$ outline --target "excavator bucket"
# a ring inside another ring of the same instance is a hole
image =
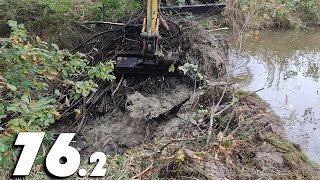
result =
[[[142,56],[140,52],[127,52],[119,54],[118,55],[116,59],[116,72],[118,73],[135,74],[172,74],[169,69],[173,66],[177,67],[179,63],[179,53],[166,53],[162,56],[155,59]]]
[[[198,4],[192,5],[168,6],[164,6],[160,7],[160,10],[174,15],[177,14],[181,16],[191,16],[189,15],[195,16],[199,16],[203,17],[217,15],[221,14],[222,12],[225,8],[225,4],[221,3],[211,3],[209,4]]]

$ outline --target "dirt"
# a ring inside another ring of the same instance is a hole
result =
[[[202,72],[204,72],[207,77],[217,78],[223,76],[226,72],[226,64],[228,61],[228,51],[229,47],[227,42],[228,38],[225,34],[219,33],[214,33],[206,31],[203,27],[195,26],[191,24],[187,27],[188,29],[182,33],[181,40],[182,46],[186,53],[186,58],[187,62],[194,64],[199,64],[201,68]]]
[[[155,94],[141,93],[137,91],[130,93],[126,95],[126,103],[124,112],[117,108],[111,115],[107,114],[92,121],[84,127],[83,131],[82,142],[88,142],[81,145],[80,149],[87,147],[87,143],[89,143],[91,147],[87,149],[89,152],[94,151],[102,151],[107,154],[114,155],[122,152],[126,149],[149,141],[153,138],[154,130],[157,128],[163,127],[171,130],[177,124],[173,123],[162,123],[160,122],[168,119],[170,121],[170,116],[174,115],[175,108],[178,108],[190,98],[191,91],[186,85],[180,85],[175,88],[170,90],[170,92],[164,92],[160,94]]]
[[[128,94],[127,98],[126,108],[129,112],[129,116],[134,119],[146,120],[150,120],[156,118],[157,118],[161,115],[165,115],[169,113],[173,109],[181,105],[189,99],[191,93],[189,88],[180,84],[179,86],[174,89],[172,89],[170,93],[165,93],[161,95],[157,94],[149,94],[143,95],[137,91],[132,94]]]

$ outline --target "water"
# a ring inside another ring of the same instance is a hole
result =
[[[320,72],[319,68],[320,62],[320,32],[315,31],[301,32],[279,30],[275,31],[260,32],[258,39],[250,37],[246,37],[242,44],[242,52],[237,54],[233,49],[230,56],[236,78],[244,89],[254,91],[263,88],[265,89],[256,93],[269,103],[275,112],[285,120],[285,126],[286,132],[290,140],[300,145],[304,150],[311,160],[320,164]]]

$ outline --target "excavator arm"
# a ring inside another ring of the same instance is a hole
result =
[[[141,38],[142,48],[140,52],[125,52],[118,55],[117,60],[116,68],[117,72],[124,73],[154,74],[163,74],[168,73],[168,70],[171,64],[176,64],[177,61],[179,61],[179,54],[174,52],[163,52],[161,49],[161,37],[159,31],[160,22],[160,17],[159,13],[160,5],[159,0],[146,0],[145,4],[145,15],[143,25],[140,36]]]
[[[160,40],[159,27],[159,1],[157,0],[147,0],[146,5],[146,10],[143,27],[142,30],[141,35],[143,42],[143,46],[142,55],[146,57],[144,58],[149,58],[150,63],[155,63],[157,62],[153,62],[158,58],[154,56],[158,53]]]
[[[154,34],[158,34],[159,26],[159,16],[158,12],[159,8],[159,1],[157,0],[147,0],[146,15],[146,23],[145,25],[146,29],[145,33],[146,32],[150,35]]]

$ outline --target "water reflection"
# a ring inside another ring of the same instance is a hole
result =
[[[275,112],[286,119],[286,128],[289,138],[293,141],[301,145],[313,161],[320,163],[320,97],[319,93],[320,89],[319,77],[320,53],[320,32],[303,32],[297,33],[293,31],[273,31],[271,32],[261,32],[258,40],[253,40],[249,37],[243,42],[241,54],[237,54],[233,50],[230,56],[233,63],[235,75],[244,88],[253,91],[262,88],[266,88],[262,91],[258,92],[260,96],[270,103]]]

